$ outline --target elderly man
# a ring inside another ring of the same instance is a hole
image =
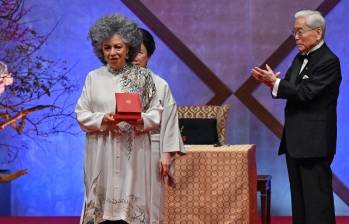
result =
[[[339,58],[324,44],[325,21],[322,15],[317,11],[304,10],[296,13],[293,33],[299,53],[294,59],[286,74],[284,79],[278,79],[279,73],[275,73],[268,65],[263,69],[256,67],[251,70],[253,77],[271,88],[273,97],[287,100],[285,111],[285,122],[279,150],[279,154],[286,154],[286,159],[291,191],[293,224],[330,224],[335,223],[335,218],[332,185],[332,172],[330,166],[336,150],[337,112],[337,101],[341,79],[341,72]]]

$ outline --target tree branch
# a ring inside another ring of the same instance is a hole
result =
[[[7,119],[2,123],[0,123],[0,129],[4,129],[7,126],[15,123],[17,120],[22,119],[17,131],[17,125],[16,127],[15,125],[17,132],[21,133],[23,129],[24,125],[24,121],[23,121],[26,117],[27,115],[36,111],[45,109],[51,107],[53,107],[53,105],[38,105],[31,108],[23,110],[18,113],[14,116]]]

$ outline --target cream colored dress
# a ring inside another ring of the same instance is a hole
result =
[[[151,141],[152,157],[152,161],[160,160],[161,152],[177,152],[184,153],[186,152],[183,144],[179,128],[178,119],[177,108],[176,103],[173,97],[167,82],[158,76],[154,74],[152,74],[153,79],[155,84],[158,97],[163,108],[161,119],[161,123],[160,128],[151,131]],[[159,163],[151,163],[152,169],[151,168],[152,173],[151,180],[152,180],[151,197],[151,217],[152,223],[161,224],[163,223],[163,185],[164,183],[161,178],[159,170]],[[172,172],[174,171],[173,162],[170,169]]]
[[[151,200],[152,176],[151,172],[152,166],[158,162],[153,160],[150,145],[150,136],[148,130],[159,126],[162,108],[157,97],[155,86],[150,74],[150,70],[128,65],[119,71],[112,71],[105,66],[99,68],[89,73],[80,97],[76,106],[77,119],[81,127],[86,133],[86,138],[84,168],[84,182],[85,192],[84,205],[81,218],[81,223],[99,223],[105,220],[124,220],[131,224],[151,223]],[[143,109],[142,116],[144,123],[144,127],[137,127],[141,132],[135,132],[133,127],[124,122],[111,126],[101,125],[104,114],[116,111],[114,92],[137,92],[141,95]]]

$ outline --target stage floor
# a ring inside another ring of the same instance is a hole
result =
[[[63,217],[59,216],[55,217],[44,217],[40,216],[36,217],[16,217],[12,216],[10,217],[0,217],[0,223],[3,224],[79,224],[79,217],[74,216],[72,217]],[[272,221],[271,224],[291,224],[291,218],[289,217],[272,217]],[[337,223],[335,224],[349,224],[349,216],[344,216],[346,217],[337,217]]]

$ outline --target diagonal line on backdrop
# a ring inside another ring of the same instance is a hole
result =
[[[205,64],[172,32],[140,1],[138,0],[122,0],[123,3],[134,13],[167,45],[198,77],[200,79],[214,92],[214,96],[209,101],[207,104],[216,105],[220,105],[224,103],[228,97],[230,97],[233,91],[227,86],[211,71],[209,67]]]

